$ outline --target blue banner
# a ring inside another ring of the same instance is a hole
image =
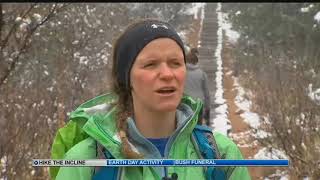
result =
[[[106,166],[289,166],[289,160],[284,159],[276,160],[269,160],[247,159],[239,160],[213,159],[108,159],[107,162]]]

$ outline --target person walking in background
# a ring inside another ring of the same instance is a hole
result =
[[[203,119],[208,127],[210,123],[210,96],[208,86],[207,76],[205,72],[199,67],[198,62],[198,55],[199,53],[197,48],[191,48],[189,52],[186,57],[186,61],[187,73],[185,88],[185,93],[195,98],[199,98],[203,103],[203,108],[202,113],[198,114],[200,115],[199,122],[201,124],[203,123]]]

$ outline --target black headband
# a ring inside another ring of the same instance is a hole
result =
[[[160,38],[169,38],[174,40],[181,48],[183,52],[185,61],[185,55],[183,42],[177,33],[172,26],[167,23],[155,20],[146,20],[135,25],[127,30],[119,39],[117,43],[117,48],[115,52],[114,51],[117,65],[117,79],[119,83],[129,89],[129,83],[130,71],[135,60],[140,51],[150,42],[155,39]]]

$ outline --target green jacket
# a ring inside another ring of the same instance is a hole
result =
[[[116,97],[110,94],[106,94],[95,98],[86,102],[78,107],[70,116],[70,120],[66,126],[58,130],[57,134],[52,146],[52,159],[96,159],[96,141],[103,145],[117,159],[124,159],[120,152],[120,141],[117,132],[115,117],[116,107],[111,105],[111,102],[116,101]],[[200,153],[192,136],[192,132],[197,123],[197,118],[202,104],[199,100],[195,101],[190,96],[184,96],[180,104],[177,109],[177,129],[169,139],[165,152],[165,157],[161,157],[160,153],[155,146],[139,133],[132,118],[128,118],[128,135],[131,139],[130,142],[135,150],[143,154],[146,159],[155,159],[159,158],[176,159],[200,159]],[[121,179],[153,179],[160,180],[165,174],[164,168],[167,168],[167,172],[169,177],[173,172],[177,173],[180,180],[192,179],[205,179],[204,167],[120,167],[119,171]],[[50,173],[53,178],[57,174],[56,179],[81,180],[87,180],[91,179],[94,171],[94,167],[59,167],[50,168]],[[235,143],[227,137],[215,131],[214,135],[221,157],[225,159],[242,159],[242,155]],[[243,180],[250,179],[248,171],[246,167],[223,167],[230,179],[239,179]]]

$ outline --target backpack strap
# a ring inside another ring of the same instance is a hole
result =
[[[194,136],[199,148],[200,152],[204,159],[220,159],[221,157],[217,147],[215,139],[212,132],[212,129],[207,126],[201,125],[196,125],[196,126],[193,131],[193,136]],[[209,166],[211,167],[207,167],[206,174],[206,179],[209,180],[222,180],[226,179],[226,174],[222,169],[214,167],[215,166]]]
[[[98,167],[99,166],[95,167],[94,172],[92,178],[92,180],[116,180],[118,175],[119,167],[112,167],[106,166]],[[96,147],[97,151],[96,155],[98,159],[114,159],[114,158],[109,151],[105,148],[98,142],[96,142]]]

